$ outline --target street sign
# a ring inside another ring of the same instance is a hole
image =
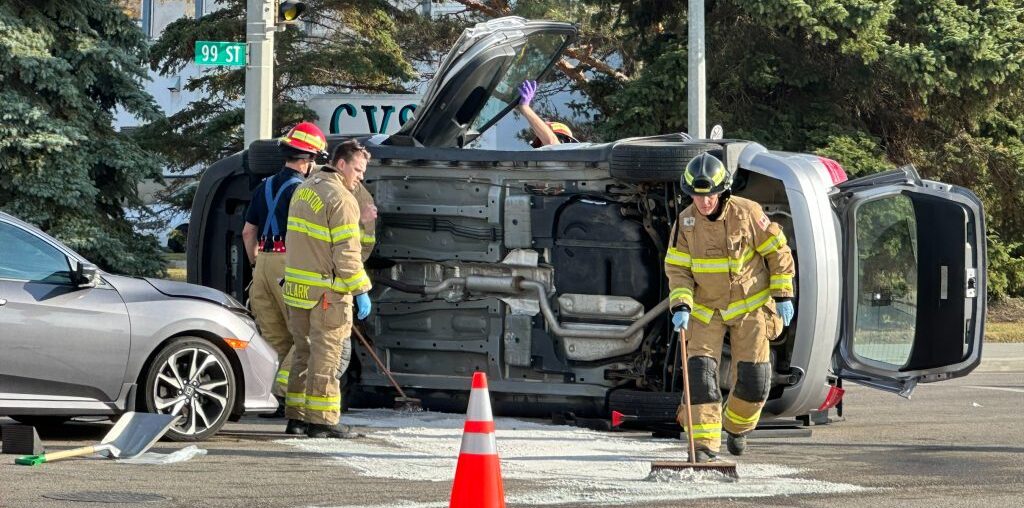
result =
[[[195,63],[198,65],[244,67],[246,64],[246,43],[207,41],[196,41],[195,46]]]

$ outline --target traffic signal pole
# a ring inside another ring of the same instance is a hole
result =
[[[688,130],[690,135],[697,139],[704,139],[706,135],[706,91],[705,68],[705,21],[704,0],[688,0],[688,103],[687,107],[688,117]]]
[[[273,55],[276,12],[274,0],[247,0],[246,21],[246,42],[248,47],[249,61],[246,67],[245,86],[244,147],[248,148],[253,141],[260,139],[269,139],[272,134]]]

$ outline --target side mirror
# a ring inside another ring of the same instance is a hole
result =
[[[72,274],[72,282],[80,288],[89,288],[97,286],[98,274],[98,268],[96,265],[89,263],[78,263]]]

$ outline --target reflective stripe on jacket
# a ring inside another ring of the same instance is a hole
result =
[[[665,268],[669,281],[671,304],[673,308],[682,305],[690,306],[693,317],[705,323],[709,322],[716,311],[720,313],[723,320],[728,321],[744,315],[772,301],[772,297],[792,297],[794,293],[793,279],[795,274],[795,266],[787,240],[779,225],[769,220],[758,203],[744,198],[732,197],[725,204],[717,221],[710,221],[691,205],[680,214],[670,238],[671,246],[665,256]]]
[[[302,183],[294,192],[289,208],[285,279],[283,291],[285,304],[307,310],[317,305],[327,290],[345,294],[359,294],[369,291],[371,283],[362,266],[362,247],[360,243],[359,206],[353,194],[344,187],[342,176],[334,171],[322,170]]]

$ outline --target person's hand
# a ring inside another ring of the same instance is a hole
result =
[[[672,317],[673,329],[678,332],[682,329],[686,329],[688,324],[690,313],[688,310],[681,310],[674,313]]]
[[[355,301],[358,309],[357,315],[357,319],[362,320],[366,318],[370,314],[372,306],[370,298],[366,292],[355,297]]]
[[[518,88],[520,96],[520,105],[525,106],[529,106],[536,94],[537,86],[537,82],[532,80],[525,80]]]
[[[776,302],[776,306],[778,313],[782,320],[784,326],[789,326],[794,315],[795,310],[792,302],[787,300],[785,301]]]
[[[360,222],[364,224],[370,223],[374,221],[378,218],[378,214],[377,207],[371,203],[367,203],[361,210],[360,218]]]

